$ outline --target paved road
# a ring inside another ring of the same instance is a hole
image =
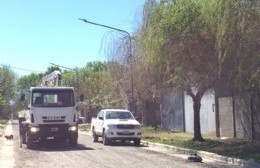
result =
[[[24,146],[21,148],[19,147],[18,124],[14,124],[8,127],[9,131],[12,130],[14,137],[14,141],[6,141],[1,138],[3,142],[0,146],[0,168],[31,168],[38,167],[36,168],[65,167],[78,167],[85,168],[83,167],[100,168],[132,168],[134,167],[143,168],[213,168],[223,167],[224,168],[238,168],[241,166],[218,164],[212,161],[203,160],[205,161],[202,163],[195,163],[186,161],[187,156],[172,153],[170,154],[166,153],[158,148],[141,146],[142,147],[134,147],[133,144],[124,144],[117,142],[109,146],[104,146],[101,140],[97,143],[92,143],[92,137],[85,133],[80,133],[79,138],[79,145],[74,148],[69,147],[68,143],[51,143],[40,145],[36,150],[29,150]]]

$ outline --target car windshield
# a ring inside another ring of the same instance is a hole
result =
[[[37,107],[70,107],[75,105],[74,96],[73,91],[71,90],[34,90],[32,94],[32,106]]]
[[[134,119],[133,115],[129,112],[121,111],[108,111],[106,114],[106,119]]]

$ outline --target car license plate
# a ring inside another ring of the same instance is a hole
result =
[[[122,132],[122,134],[127,135],[129,134],[129,131],[126,131]]]
[[[57,127],[52,127],[51,130],[51,132],[58,132],[59,130],[59,128]]]

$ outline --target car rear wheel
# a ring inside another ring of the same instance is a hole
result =
[[[92,134],[94,139],[93,140],[94,142],[98,142],[98,137],[95,132],[95,131],[94,127],[92,130]]]

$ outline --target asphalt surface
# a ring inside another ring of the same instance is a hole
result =
[[[241,166],[234,164],[228,164],[213,160],[209,156],[208,158],[203,156],[203,163],[188,162],[186,158],[190,155],[183,153],[179,148],[178,150],[162,145],[143,142],[141,147],[136,147],[131,143],[124,143],[116,142],[108,146],[103,146],[101,137],[99,143],[94,143],[92,137],[87,133],[80,132],[78,141],[79,143],[77,147],[71,148],[67,142],[58,143],[54,142],[43,144],[39,144],[38,148],[31,150],[27,149],[25,145],[21,148],[19,144],[18,127],[18,123],[13,121],[13,124],[6,127],[5,134],[13,134],[14,138],[11,142],[1,137],[0,140],[0,168],[22,168],[59,167],[89,167],[93,168],[100,167],[109,168],[122,167],[126,168],[130,167],[147,168],[169,168],[198,168],[202,167],[209,168],[240,168]]]

